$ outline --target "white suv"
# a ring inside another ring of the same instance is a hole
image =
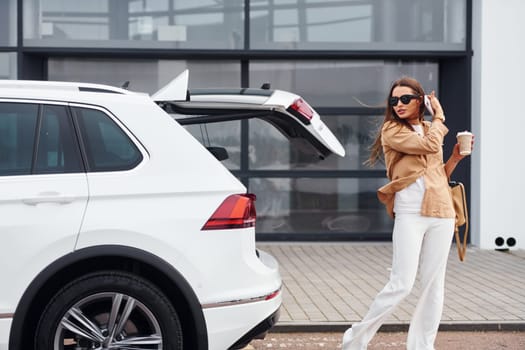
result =
[[[191,92],[187,90],[188,72],[184,73],[153,96],[108,86],[78,83],[0,81],[0,349],[218,349],[239,349],[268,330],[277,321],[281,298],[281,281],[276,260],[255,247],[255,197],[216,158],[224,158],[224,152],[213,148],[216,157],[180,125],[257,117],[270,122],[289,138],[305,140],[318,155],[344,154],[343,148],[313,109],[298,96],[287,92],[261,89]],[[186,117],[179,123],[169,113]]]

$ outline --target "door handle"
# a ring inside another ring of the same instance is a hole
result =
[[[32,205],[34,206],[39,204],[48,203],[54,203],[62,205],[71,203],[75,199],[72,197],[62,195],[58,192],[52,191],[47,192],[43,192],[32,198],[28,198],[22,199],[22,202],[27,205]]]

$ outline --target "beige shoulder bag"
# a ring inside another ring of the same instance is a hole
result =
[[[467,248],[468,226],[468,211],[467,207],[466,196],[464,186],[461,182],[451,181],[450,180],[449,185],[451,190],[454,209],[456,214],[455,223],[455,238],[459,257],[460,261],[464,261],[466,253]],[[461,226],[465,226],[463,237],[463,239],[461,242],[459,232]]]

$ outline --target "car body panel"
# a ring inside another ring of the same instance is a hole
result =
[[[87,201],[88,194],[86,174],[75,174],[16,176],[0,176],[0,211],[2,215],[0,222],[0,229],[2,241],[0,259],[0,281],[9,281],[9,288],[0,288],[0,313],[13,313],[21,295],[35,276],[46,266],[63,255],[73,252],[81,224]],[[16,254],[16,261],[24,262],[23,264],[13,263],[13,254]]]

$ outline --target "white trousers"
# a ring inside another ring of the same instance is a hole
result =
[[[445,272],[454,228],[454,219],[442,218],[424,217],[418,214],[396,214],[393,232],[393,251],[392,268],[389,281],[376,297],[362,321],[354,325],[344,333],[342,350],[366,350],[368,344],[382,324],[400,302],[409,295],[416,278],[419,264],[421,293],[409,327],[407,346],[407,350],[433,350],[443,308]]]

